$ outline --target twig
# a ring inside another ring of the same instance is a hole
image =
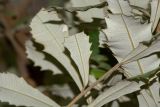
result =
[[[70,8],[65,8],[65,7],[52,6],[52,7],[49,7],[49,11],[52,11],[52,9],[55,9],[55,10],[64,10],[72,13],[72,12],[75,12],[75,11],[86,11],[93,8],[101,8],[107,6],[108,4],[107,2],[103,2],[99,4],[96,4],[97,5],[85,6],[85,7],[70,7]],[[51,10],[50,10],[51,9]]]
[[[107,72],[100,78],[95,82],[89,86],[89,87],[84,90],[70,102],[67,106],[68,107],[72,107],[73,105],[74,104],[83,96],[94,87],[99,83],[107,78],[115,71],[123,64],[121,63],[119,63],[117,64]]]

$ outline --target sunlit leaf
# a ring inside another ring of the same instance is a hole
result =
[[[27,41],[26,46],[27,50],[27,54],[28,56],[27,57],[34,61],[34,65],[36,66],[40,66],[41,68],[41,70],[52,70],[53,72],[53,74],[61,74],[62,72],[58,67],[48,61],[45,60],[45,58],[44,54],[41,53],[37,51],[33,45],[32,41]]]
[[[131,10],[131,6],[130,8],[129,4],[127,0],[107,0],[108,4],[108,8],[110,9],[112,13],[117,14],[121,14],[129,16],[132,15]]]
[[[150,0],[129,0],[130,5],[136,6],[139,7],[146,9],[150,8],[149,7]]]
[[[145,45],[141,45],[140,44],[141,48],[137,48],[137,51],[133,51],[139,44],[140,42],[150,40],[152,37],[151,29],[152,27],[152,23],[148,24],[140,24],[139,20],[135,20],[135,19],[131,17],[127,17],[123,15],[110,15],[109,18],[106,18],[107,27],[108,27],[105,32],[106,32],[107,37],[108,41],[107,44],[112,51],[114,55],[120,63],[121,62],[122,62],[129,57],[126,57],[132,55],[138,55],[138,51],[142,51],[146,50]],[[146,73],[158,67],[160,62],[157,56],[155,55],[150,55],[152,56],[134,62],[122,65],[123,69],[125,70],[124,74],[128,77],[131,77]],[[145,54],[144,54],[135,58],[136,60],[152,53],[157,52],[159,44],[159,42],[157,42],[156,45],[151,45],[149,50],[145,51]],[[146,93],[150,95],[151,93],[151,97],[155,102],[156,107],[159,105],[155,96],[158,93],[154,88],[150,87],[148,92]],[[119,4],[121,13],[124,13],[123,7]],[[147,98],[144,97],[143,98],[147,101]],[[134,59],[135,56],[132,58]]]
[[[72,59],[73,59],[77,66],[79,70],[79,72],[81,76],[84,86],[86,86],[88,84],[89,70],[89,60],[91,52],[90,49],[91,44],[89,42],[89,37],[87,36],[83,33],[81,33],[65,38],[65,40],[64,44],[66,48],[70,51]]]
[[[6,73],[1,73],[0,76],[0,100],[3,102],[8,102],[17,106],[25,106],[42,107],[60,107],[59,105],[41,93],[41,92],[27,84],[23,78],[20,78],[16,76],[13,74],[9,73],[5,74]]]
[[[88,22],[92,22],[92,21],[93,16],[95,18],[99,18],[103,19],[105,17],[103,8],[92,8],[92,9],[82,12],[78,11],[78,15],[77,16],[84,21]],[[94,5],[102,3],[98,0],[71,0],[71,2],[73,5],[73,7],[81,7]]]
[[[153,24],[152,28],[152,32],[154,32],[154,31],[157,26],[158,22],[160,18],[160,1],[158,0],[152,0],[151,5],[151,16],[150,20]]]
[[[121,96],[134,92],[138,90],[140,90],[140,85],[138,83],[134,82],[124,81],[122,81],[118,83],[114,86],[108,89],[107,89],[96,98],[88,107],[100,107],[107,103],[116,99],[120,97]]]
[[[33,37],[36,39],[34,40],[44,45],[44,51],[48,53],[57,59],[65,68],[71,76],[81,90],[82,88],[82,84],[79,76],[77,72],[71,63],[70,59],[64,53],[64,45],[63,47],[64,37],[65,37],[69,36],[67,32],[63,32],[64,25],[62,24],[60,19],[58,17],[55,11],[51,12],[47,12],[46,10],[42,9],[33,19],[30,26],[31,26],[32,30]],[[48,22],[50,21],[55,22],[55,24],[51,23]]]

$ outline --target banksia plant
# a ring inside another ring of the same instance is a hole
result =
[[[0,69],[0,102],[1,100],[0,106],[5,107],[19,106],[34,107],[127,107],[128,105],[132,107],[160,107],[160,93],[159,95],[160,85],[159,79],[160,71],[160,60],[159,56],[160,38],[160,0],[75,0],[47,0],[43,1],[39,0],[0,0]]]

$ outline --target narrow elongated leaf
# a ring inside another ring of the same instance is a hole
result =
[[[159,104],[158,104],[160,97],[159,99],[159,94],[155,95],[154,95],[154,99],[151,95],[150,97],[150,92],[145,91],[147,90],[142,90],[140,95],[138,95],[139,105],[139,107],[159,107]],[[157,81],[156,83],[155,83],[151,86],[152,88],[151,89],[155,88],[154,91],[159,91],[159,87],[160,89],[159,84]],[[152,94],[157,94],[155,93],[151,92],[153,93]]]
[[[36,66],[40,66],[41,68],[41,70],[49,70],[53,71],[54,74],[62,74],[62,71],[56,66],[48,61],[45,60],[45,56],[41,53],[37,51],[33,45],[32,41],[28,41],[26,42],[26,46],[27,52],[26,50],[27,54],[27,57],[31,59],[33,62],[34,60],[34,65]]]
[[[151,39],[152,34],[151,33],[151,24],[146,24],[142,25],[135,20],[133,18],[119,15],[113,15],[109,17],[111,18],[106,18],[107,26],[108,24],[108,29],[105,31],[108,38],[108,44],[110,48],[113,52],[118,61],[121,62],[127,57],[130,52],[136,48],[141,41],[146,41],[150,39]],[[159,65],[159,60],[158,60],[156,55],[153,55],[149,57],[144,59],[143,59],[136,63],[136,62],[131,63],[126,65],[124,65],[124,67],[126,70],[128,76],[135,76],[152,70],[158,67]],[[143,48],[139,48],[139,50],[142,49],[143,51]],[[143,70],[139,69],[142,68],[143,68]],[[140,64],[140,65],[138,64],[139,62]],[[117,29],[120,28],[122,29]],[[116,33],[113,33],[114,32]]]
[[[89,42],[89,37],[87,36],[83,33],[81,33],[65,38],[65,40],[64,44],[66,48],[70,51],[72,59],[73,59],[77,66],[79,70],[80,74],[81,75],[84,86],[86,86],[88,84],[89,72],[89,58],[91,53],[90,48],[91,44]]]
[[[160,52],[160,48],[159,50],[160,44],[160,37],[158,34],[158,38],[155,38],[157,39],[153,42],[148,44],[148,45],[144,43],[140,43],[128,56],[124,59],[124,63],[125,61],[130,62],[135,61],[147,56],[148,56],[153,53],[158,52]]]
[[[123,15],[110,15],[110,17],[105,19],[107,20],[106,21],[108,29],[105,31],[108,39],[108,43],[107,43],[112,51],[119,62],[123,62],[127,56],[132,55],[128,53],[130,53],[138,46],[140,42],[150,40],[152,36],[151,30],[152,24],[143,24],[143,25],[139,23],[139,20],[135,20],[135,19],[131,17],[127,17]],[[122,65],[122,66],[125,71],[126,72],[124,72],[127,77],[130,77],[140,75],[148,72],[151,71],[159,66],[160,62],[157,56],[156,55],[152,55],[149,57],[145,58],[138,61],[134,61],[134,62]],[[154,101],[155,105],[154,107],[159,107],[159,105],[155,96],[155,95],[159,93],[154,88],[150,87],[148,90],[150,91],[145,93],[149,94]],[[153,47],[146,51],[145,50],[145,55],[147,55],[154,52],[156,50],[158,50],[158,48],[157,48],[159,43],[157,42],[158,44],[154,45],[154,49]],[[139,49],[138,47],[138,51],[144,51],[146,46],[145,45],[141,45]],[[141,97],[149,103],[148,99],[145,97]],[[135,52],[131,54],[137,55],[138,53],[137,51],[133,51]],[[139,56],[135,59],[139,59],[140,57],[144,57],[141,53],[140,55],[142,56]],[[118,7],[120,8],[122,13],[123,13],[122,7]]]
[[[8,102],[17,106],[25,106],[42,107],[60,107],[59,105],[41,93],[41,92],[27,84],[23,78],[18,78],[18,77],[14,75],[9,73],[5,74],[6,73],[0,73],[0,100],[3,102]]]
[[[142,25],[132,18],[121,15],[113,15],[115,16],[110,16],[110,18],[106,18],[106,23],[107,21],[108,28],[106,31],[107,36],[109,41],[108,44],[113,52],[115,56],[119,62],[123,62],[123,60],[127,59],[128,54],[132,56],[133,55],[138,55],[137,51],[134,51],[134,53],[130,54],[129,53],[136,48],[141,41],[146,41],[150,39],[151,39],[152,34],[151,33],[151,24],[146,24]],[[152,56],[142,59],[138,61],[123,65],[124,71],[125,69],[125,74],[129,77],[130,77],[146,73],[147,72],[151,71],[159,66],[160,61],[159,60],[156,55],[152,55]],[[155,94],[151,94],[154,93],[158,94],[158,92],[154,90],[155,89],[150,87],[150,89],[149,89],[151,93],[150,93],[153,99]],[[137,48],[138,51],[144,51],[145,48],[146,50],[146,46],[144,45],[140,45],[141,48]],[[157,45],[152,45],[156,47],[156,48],[151,47],[150,50],[152,53],[154,49],[156,50],[158,49],[157,46]],[[145,51],[145,55],[146,53],[148,55],[150,52]],[[139,57],[141,56],[142,58],[142,54],[139,54],[140,56],[135,59],[141,58]],[[158,107],[158,105],[154,104],[157,105],[154,107]],[[159,44],[158,41],[157,43]],[[144,96],[143,98],[145,98]],[[146,98],[145,100],[147,100]],[[122,29],[119,29],[120,28]],[[113,33],[114,32],[116,33]]]
[[[152,0],[151,5],[151,16],[150,21],[153,22],[152,31],[153,33],[154,31],[157,26],[158,22],[160,18],[160,0]]]
[[[124,81],[122,81],[118,83],[114,86],[108,89],[99,95],[88,107],[100,107],[107,103],[116,99],[120,97],[121,96],[134,92],[138,90],[140,90],[140,85],[138,83],[134,82]]]
[[[65,68],[71,76],[78,86],[80,90],[81,88],[82,90],[82,84],[79,76],[77,72],[73,66],[72,65],[70,59],[62,52],[64,52],[64,48],[63,44],[64,40],[64,37],[68,36],[67,32],[63,32],[64,25],[61,24],[61,20],[59,19],[57,15],[54,11],[50,13],[43,9],[33,18],[33,19],[31,23],[32,32],[33,36],[37,42],[38,42],[44,45],[44,51],[48,53],[57,59]],[[52,25],[51,23],[45,23],[50,21],[51,21],[52,21]],[[53,24],[54,23],[56,24]]]
[[[99,18],[104,19],[105,15],[104,14],[103,8],[95,8],[82,12],[79,11],[77,16],[81,19],[87,22],[92,22],[93,19],[91,18]],[[73,5],[73,7],[82,7],[94,5],[102,3],[99,1],[101,0],[71,0],[71,2]]]

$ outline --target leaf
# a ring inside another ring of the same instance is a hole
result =
[[[157,74],[158,76],[160,72],[160,67],[158,67],[158,68],[153,70],[153,71],[148,72],[142,75],[140,75],[133,77],[129,78],[129,80],[142,81],[146,83],[152,82],[153,80],[157,78]]]
[[[62,52],[64,52],[64,48],[63,44],[64,40],[64,37],[68,36],[67,32],[63,32],[64,25],[61,24],[61,20],[60,20],[55,12],[55,11],[50,12],[50,13],[43,9],[33,18],[33,19],[30,26],[31,26],[32,30],[33,37],[34,37],[36,41],[44,45],[44,51],[50,54],[58,60],[65,68],[71,76],[76,83],[80,90],[81,88],[82,90],[82,84],[79,76],[77,72],[73,66],[72,65],[70,59]],[[55,24],[47,23],[45,23],[51,21],[52,19]]]
[[[88,22],[92,22],[94,20],[91,18],[99,18],[104,19],[105,15],[104,14],[103,8],[95,8],[91,9],[87,11],[82,12],[78,11],[77,14],[78,12],[77,16],[84,21]],[[100,0],[71,0],[71,4],[72,2],[73,7],[83,7],[93,5],[100,4],[101,3]]]
[[[106,18],[106,22],[108,27],[109,28],[105,30],[108,39],[108,43],[107,44],[110,48],[112,51],[114,55],[120,63],[125,61],[127,58],[130,59],[126,56],[134,55],[134,56],[138,55],[138,51],[133,51],[136,53],[132,53],[133,50],[138,46],[140,42],[150,40],[152,36],[151,30],[152,24],[140,24],[139,20],[135,20],[134,18],[125,16],[123,15],[110,15],[109,18]],[[123,64],[122,67],[124,69],[124,73],[127,77],[131,77],[143,74],[148,72],[151,71],[159,66],[160,62],[160,61],[156,55],[151,55],[151,56],[144,58],[140,60],[129,63],[128,62]],[[150,87],[148,90],[144,90],[149,92],[146,93],[149,94],[154,101],[155,105],[157,105],[153,107],[159,107],[159,105],[155,96],[155,95],[160,94],[154,88]],[[159,50],[157,49],[159,43],[157,42],[158,44],[153,46],[152,44],[150,49],[145,51],[145,55],[155,52],[155,50]],[[136,48],[140,51],[144,51],[143,49],[147,49],[143,47],[145,46],[146,47],[145,45],[139,45],[142,46],[141,48]],[[146,97],[141,97],[148,102]],[[139,59],[140,57],[139,55],[138,57],[134,59]],[[140,54],[142,58],[144,55]],[[123,10],[120,11],[123,12]],[[157,87],[159,87],[158,84]],[[157,48],[153,48],[154,47],[155,47]]]
[[[148,9],[149,8],[150,0],[129,0],[130,5],[131,5],[143,8],[144,9]]]
[[[128,59],[128,54],[131,55],[130,53],[138,46],[140,42],[150,40],[152,36],[151,31],[151,24],[141,24],[136,20],[131,17],[127,17],[122,15],[110,15],[110,18],[106,18],[107,26],[108,24],[108,29],[105,30],[109,42],[107,43],[112,51],[119,62],[122,62]],[[141,60],[138,62],[134,62],[127,64],[122,67],[124,67],[128,77],[139,75],[152,70],[158,67],[159,65],[159,63],[156,55],[153,55],[151,56]],[[140,70],[140,66],[144,69],[142,70]],[[141,49],[144,50],[142,48],[138,48],[140,51]],[[136,52],[135,56],[137,54]],[[122,29],[117,29],[120,28]],[[156,61],[157,59],[157,63]],[[116,33],[113,33],[114,32]],[[139,64],[140,62],[140,65]]]
[[[86,86],[88,84],[89,70],[89,60],[91,52],[90,49],[91,44],[89,42],[89,37],[87,36],[83,33],[78,33],[78,34],[65,38],[65,40],[64,44],[66,48],[70,51],[72,59],[73,59],[77,66],[79,70],[79,72],[81,76],[84,86]]]
[[[130,6],[129,5],[128,1],[126,0],[107,0],[108,4],[108,8],[110,9],[113,14],[121,14],[125,15],[130,16],[132,15],[131,10],[132,10]]]
[[[23,78],[19,78],[16,76],[10,73],[0,73],[0,100],[3,102],[8,102],[17,106],[25,106],[42,107],[60,107],[59,105],[41,93],[41,92],[27,84]]]
[[[152,41],[151,39],[151,42],[143,42],[138,45],[127,57],[122,61],[124,62],[128,62],[126,63],[131,62],[141,59],[150,55],[157,52],[160,52],[159,48],[160,46],[160,36],[159,34],[157,38],[156,36],[156,40]],[[154,38],[153,36],[152,40]]]
[[[153,24],[152,27],[152,31],[153,33],[156,28],[158,24],[158,22],[160,18],[160,1],[158,0],[152,0],[151,5],[151,16],[150,20]]]
[[[138,95],[139,105],[139,107],[159,107],[159,104],[158,103],[160,98],[159,95],[160,94],[152,93],[156,95],[154,95],[154,99],[150,94],[150,92],[145,91],[147,90],[142,90],[140,95]],[[154,91],[159,91],[160,86],[159,88],[159,82],[158,85],[156,81],[151,87],[151,89],[154,89]]]
[[[33,46],[33,42],[31,41],[27,41],[26,43],[27,57],[33,61],[34,61],[34,65],[36,66],[40,66],[41,68],[41,70],[52,70],[55,76],[55,74],[62,74],[62,72],[58,67],[46,60],[45,61],[45,57],[44,54],[41,53],[37,51],[35,47]]]
[[[100,107],[107,103],[109,103],[109,102],[114,100],[124,95],[134,92],[138,90],[140,90],[140,85],[138,83],[134,82],[124,81],[122,81],[118,83],[114,86],[101,93],[88,107]]]

